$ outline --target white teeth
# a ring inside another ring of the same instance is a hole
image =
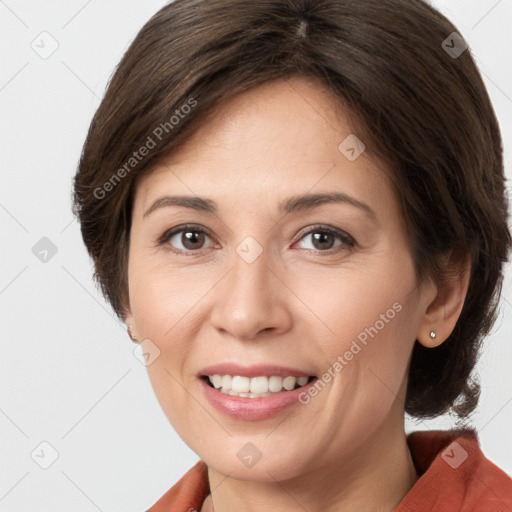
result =
[[[303,385],[307,384],[309,378],[305,376],[301,377],[300,376],[297,380],[297,382],[299,386],[303,386]]]
[[[283,378],[279,376],[272,376],[267,380],[269,380],[268,389],[272,392],[277,392],[281,391],[283,382]]]
[[[296,380],[296,378],[294,377],[287,377],[283,379],[283,387],[287,390],[293,390],[295,386]]]
[[[251,379],[250,386],[250,392],[253,393],[261,393],[268,392],[268,378],[264,376],[260,376],[262,377],[255,377]]]
[[[222,376],[217,374],[214,374],[210,379],[210,380],[214,387],[218,389],[219,388],[222,386]]]
[[[232,388],[232,377],[228,375],[224,375],[223,377],[222,375],[222,382],[221,380],[222,388],[223,388],[227,390],[231,390]]]
[[[213,387],[226,394],[233,396],[238,396],[254,398],[268,396],[273,393],[280,392],[284,389],[290,391],[297,387],[306,385],[310,377],[304,376],[298,378],[291,376],[286,377],[276,376],[260,376],[251,378],[243,376],[234,376],[216,374],[208,377]]]
[[[232,379],[232,390],[238,393],[248,393],[250,389],[250,385],[251,381],[252,380],[247,377],[239,376],[234,376]]]

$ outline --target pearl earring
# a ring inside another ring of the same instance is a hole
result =
[[[430,338],[434,340],[436,337],[436,333],[433,331],[431,331],[430,334]]]

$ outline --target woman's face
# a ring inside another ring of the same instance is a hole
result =
[[[160,404],[179,435],[209,465],[224,474],[243,480],[267,481],[291,478],[359,455],[396,435],[403,435],[403,410],[408,362],[426,310],[436,293],[432,287],[418,288],[398,201],[383,169],[355,144],[348,121],[334,117],[334,99],[322,90],[299,78],[269,83],[231,99],[194,136],[162,165],[143,176],[137,185],[130,238],[128,274],[130,310],[125,318],[149,355],[148,373]],[[312,195],[338,194],[337,200],[313,199]],[[225,392],[210,386],[205,375],[215,375],[214,384],[223,386]],[[299,389],[286,389],[305,383],[300,377],[315,377]],[[237,393],[256,393],[252,398]]]

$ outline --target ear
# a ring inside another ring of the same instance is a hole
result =
[[[417,335],[418,342],[428,348],[436,347],[445,341],[451,334],[461,313],[468,289],[471,267],[471,259],[468,253],[454,262],[450,255],[443,263],[452,275],[444,282],[437,286],[432,281],[424,288],[425,304],[425,311]],[[436,333],[433,338],[430,333]]]
[[[127,331],[128,335],[133,342],[137,343],[139,338],[130,305],[128,292],[127,287],[122,287],[121,294],[121,308],[123,313],[122,320],[126,326]]]
[[[129,308],[127,308],[126,310],[125,308],[124,318],[124,322],[127,328],[127,331],[130,338],[133,342],[138,343],[138,336],[136,328],[134,324],[133,317],[133,316]]]

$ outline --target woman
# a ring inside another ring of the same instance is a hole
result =
[[[404,412],[421,419],[452,411],[464,423],[477,405],[479,388],[472,375],[480,345],[496,317],[503,268],[510,246],[500,132],[488,95],[470,53],[453,24],[421,0],[265,0],[178,0],[160,10],[142,29],[119,64],[90,128],[75,179],[75,210],[103,292],[142,350],[155,393],[171,424],[201,460],[149,510],[153,511],[358,510],[370,511],[511,510],[512,480],[482,454],[474,429],[404,433]]]

